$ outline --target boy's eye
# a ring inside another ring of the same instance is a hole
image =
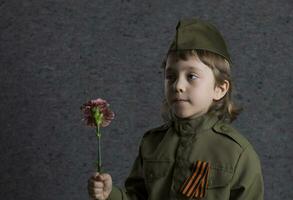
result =
[[[165,77],[165,79],[170,80],[176,79],[175,75],[171,74],[167,74]],[[187,77],[188,79],[193,80],[197,79],[199,77],[194,74],[189,74]]]
[[[193,80],[199,77],[195,76],[197,75],[191,74],[187,76],[189,77],[188,78],[192,79]]]

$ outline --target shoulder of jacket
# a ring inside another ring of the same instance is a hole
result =
[[[250,145],[250,143],[242,134],[241,135],[237,129],[236,129],[230,124],[226,122],[219,120],[213,127],[214,132],[218,133],[216,134],[220,134],[227,137],[224,137],[231,140],[232,140],[236,143],[243,149]]]
[[[150,129],[143,135],[143,139],[144,138],[150,135],[155,133],[157,134],[159,132],[166,132],[166,130],[170,127],[170,123],[165,123],[161,125]]]

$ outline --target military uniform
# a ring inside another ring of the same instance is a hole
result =
[[[228,122],[222,118],[220,119],[214,112],[210,112],[195,118],[178,118],[173,113],[170,120],[161,126],[150,130],[145,133],[139,146],[139,152],[130,173],[125,182],[125,188],[119,188],[114,185],[108,199],[113,200],[173,200],[182,199],[229,200],[263,200],[263,180],[260,161],[255,151],[249,142]],[[218,30],[211,24],[207,22],[193,18],[180,20],[176,27],[176,35],[170,46],[168,52],[195,49],[203,49],[217,54],[223,56],[231,65],[231,60],[224,40]]]
[[[159,127],[150,130],[145,133],[140,143],[138,156],[135,161],[130,174],[126,179],[124,188],[113,187],[109,200],[142,200],[147,199],[151,200],[178,199],[231,200],[262,200],[264,191],[263,186],[263,180],[260,161],[255,151],[250,143],[229,123],[219,120],[217,116],[211,113],[207,113],[199,117],[192,119],[181,119],[173,115],[172,120]],[[203,197],[198,198],[185,196],[180,190],[186,179],[193,174],[192,168],[197,161],[209,163],[210,166]]]

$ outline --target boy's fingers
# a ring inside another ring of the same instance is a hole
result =
[[[108,174],[104,174],[103,177],[103,181],[105,185],[106,186],[110,186],[112,183],[112,179],[110,175]]]
[[[98,172],[94,172],[92,176],[94,178],[95,178],[99,175],[101,174]]]
[[[103,189],[101,188],[97,188],[95,189],[94,190],[95,194],[98,194],[103,192]]]
[[[96,200],[102,199],[102,194],[97,194],[95,195],[94,195]]]
[[[98,172],[94,178],[96,180],[103,181],[105,176],[104,175],[106,174],[98,174]]]
[[[109,174],[105,173],[103,174],[101,174],[97,177],[101,178],[99,179],[103,181],[107,180],[107,181],[111,179],[111,176]]]
[[[96,187],[100,188],[104,187],[104,183],[101,181],[97,181],[90,179],[88,182],[89,187],[94,188],[95,187],[96,189]]]
[[[89,190],[89,193],[94,195],[97,194],[103,193],[104,189],[103,191],[103,188],[91,188],[93,189]]]
[[[97,188],[99,189],[95,189],[89,190],[89,193],[90,197],[96,198],[94,197],[101,196],[103,193],[103,189],[101,188]]]
[[[92,178],[94,182],[95,181],[104,181],[104,176],[100,174],[98,175],[97,176]]]
[[[95,199],[100,199],[104,198],[103,196],[103,192],[105,189],[105,187],[109,187],[112,181],[110,174],[104,173],[94,172],[90,178],[88,180],[88,191],[91,197]]]
[[[104,187],[104,183],[102,182],[95,182],[94,185],[95,188],[103,188]]]
[[[110,175],[105,173],[106,174],[102,174],[103,180],[108,179],[112,178],[111,177]]]

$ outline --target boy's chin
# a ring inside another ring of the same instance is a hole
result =
[[[174,112],[175,115],[179,118],[189,118],[191,116],[193,115],[187,114],[189,113],[179,112]]]
[[[199,113],[201,112],[197,113],[182,112],[177,111],[177,113],[174,109],[174,115],[175,113],[176,117],[184,119],[192,119],[197,117],[203,114],[205,113]]]

